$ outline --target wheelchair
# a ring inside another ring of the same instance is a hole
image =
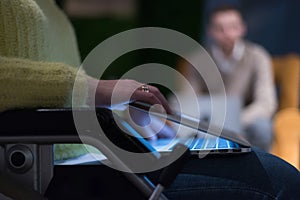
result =
[[[149,180],[145,174],[139,174],[127,172],[122,172],[108,167],[100,163],[92,163],[80,165],[54,165],[53,144],[66,143],[82,143],[82,138],[78,134],[73,118],[74,110],[70,109],[28,109],[4,111],[0,115],[0,186],[0,199],[81,199],[87,197],[84,192],[101,193],[101,189],[111,191],[111,195],[100,198],[107,199],[127,198],[134,199],[167,199],[162,192],[163,187],[155,187],[154,183]],[[111,139],[115,141],[123,141],[117,145],[134,152],[149,152],[150,150],[146,147],[140,144],[136,138],[124,134],[113,119],[111,110],[104,108],[97,108],[96,111],[97,118],[106,135]],[[123,160],[118,157],[116,152],[112,151],[110,147],[101,140],[101,136],[96,138],[86,133],[84,142],[95,147],[106,156],[108,160],[114,164],[130,170],[132,162]],[[169,170],[174,174],[174,179],[179,170],[174,170],[175,167],[179,169],[180,164],[175,164],[170,165],[173,169],[167,169],[163,170],[162,174]],[[92,110],[83,108],[74,111],[83,116],[88,116]],[[90,128],[87,123],[82,129],[88,133]],[[82,190],[82,192],[78,192],[72,196],[72,191]],[[105,180],[101,183],[97,183],[99,179]],[[96,197],[101,196],[101,194],[94,194]],[[172,180],[165,180],[170,184]],[[154,156],[148,159],[157,159]],[[163,175],[167,178],[171,175]],[[66,184],[70,186],[66,188]]]

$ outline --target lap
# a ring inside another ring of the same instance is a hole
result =
[[[300,176],[298,171],[290,165],[278,158],[255,149],[253,152],[241,155],[229,156],[213,156],[202,159],[192,159],[186,163],[182,171],[175,180],[173,184],[164,193],[171,199],[236,199],[299,199],[300,195],[297,190],[300,184]],[[48,196],[53,198],[65,196],[92,198],[105,198],[114,199],[128,197],[128,198],[139,199],[143,196],[118,172],[103,165],[97,166],[64,166],[56,169],[54,177],[48,191]],[[147,174],[154,182],[157,178],[157,172]]]
[[[300,183],[300,176],[298,171],[290,165],[282,160],[269,154],[256,150],[255,150],[251,153],[237,156],[213,157],[202,159],[194,159],[186,164],[182,172],[177,178],[167,192],[168,195],[173,198],[178,197],[194,198],[196,194],[204,197],[204,199],[214,199],[218,198],[225,199],[297,199],[300,197],[300,193],[296,190]]]

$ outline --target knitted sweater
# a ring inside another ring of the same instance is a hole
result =
[[[77,73],[80,60],[74,32],[69,22],[61,10],[57,8],[54,0],[0,0],[0,111],[16,108],[33,107],[61,107],[67,104],[70,105],[72,88]],[[82,148],[77,145],[58,145],[55,149],[56,159],[62,159],[82,154],[84,152]],[[81,93],[78,97],[74,97],[76,105],[84,105],[87,92],[87,84],[86,75],[81,70],[78,74],[78,79],[82,84]]]

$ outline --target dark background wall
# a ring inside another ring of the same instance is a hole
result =
[[[158,26],[175,29],[184,33],[197,40],[203,41],[204,25],[203,20],[208,10],[219,3],[232,3],[240,6],[245,15],[246,21],[248,25],[248,31],[247,38],[262,45],[274,55],[290,53],[300,53],[300,28],[299,24],[300,16],[300,0],[191,0],[187,1],[177,0],[137,0],[138,8],[137,15],[131,19],[115,19],[109,16],[95,19],[72,19],[77,33],[82,57],[84,58],[89,51],[97,44],[106,38],[114,34],[127,29],[143,26]],[[63,5],[63,0],[56,0],[58,4]]]
[[[141,0],[136,1],[137,12],[131,17],[122,18],[108,15],[107,16],[93,17],[70,17],[75,29],[82,59],[97,45],[104,40],[113,35],[126,30],[138,27],[152,26],[168,28],[176,30],[186,34],[194,39],[199,41],[202,30],[203,1],[195,0],[190,0],[185,2],[181,0]],[[109,79],[119,78],[123,73],[136,66],[146,63],[161,63],[175,68],[179,57],[168,52],[151,49],[146,49],[128,53],[113,62],[104,75],[104,78]],[[60,4],[63,8],[63,1],[60,1]]]

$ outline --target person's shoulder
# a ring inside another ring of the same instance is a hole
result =
[[[270,56],[268,51],[261,45],[247,40],[244,41],[246,50],[248,50],[250,52],[254,54],[258,54]]]
[[[262,56],[270,58],[271,57],[269,53],[262,45],[246,40],[244,41],[245,45],[245,46],[247,53],[251,54],[255,56]]]
[[[38,5],[34,0],[1,0],[0,3],[0,7],[1,7],[5,8],[5,12],[1,13],[7,15],[8,15],[10,19],[15,20],[17,19],[22,21],[23,23],[24,19],[22,18],[26,17],[37,18],[43,17],[43,13],[39,6]]]

